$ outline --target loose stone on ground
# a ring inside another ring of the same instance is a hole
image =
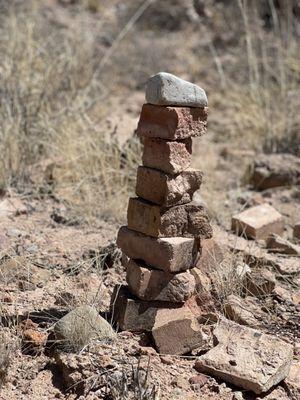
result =
[[[199,358],[195,365],[196,369],[202,372],[207,372],[233,384],[252,391],[257,394],[263,393],[267,391],[273,386],[285,379],[288,374],[291,364],[293,356],[293,346],[274,336],[267,335],[257,330],[239,325],[233,322],[225,320],[221,320],[214,330],[214,336],[217,343],[215,347]]]
[[[263,204],[258,206],[252,207],[232,217],[232,230],[241,235],[244,235],[249,238],[254,239],[266,239],[270,234],[274,233],[279,235],[283,233],[284,228],[284,224],[283,219],[281,214],[271,206],[267,204]]]

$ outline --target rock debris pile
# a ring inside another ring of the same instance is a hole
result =
[[[113,313],[120,328],[124,330],[137,331],[142,330],[151,331],[157,348],[162,353],[182,354],[198,346],[203,340],[203,334],[197,319],[187,305],[197,291],[197,274],[195,266],[201,249],[201,240],[212,238],[212,230],[207,213],[203,206],[193,200],[193,194],[201,187],[203,173],[190,167],[192,154],[192,138],[201,136],[206,132],[208,108],[206,94],[202,88],[166,73],[159,73],[148,80],[146,92],[147,103],[143,105],[137,130],[138,136],[142,139],[144,146],[142,161],[143,165],[138,167],[136,189],[136,197],[130,198],[127,213],[128,223],[119,230],[117,243],[129,260],[126,260],[126,278],[128,286],[116,288],[112,303]]]

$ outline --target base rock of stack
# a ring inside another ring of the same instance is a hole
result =
[[[151,168],[143,167],[139,166],[137,174],[136,195],[153,203],[167,207],[184,204],[192,201],[194,192],[199,189],[202,182],[202,174],[200,170],[188,169],[177,175],[170,175],[158,170]]]
[[[154,168],[170,174],[177,174],[183,171],[191,165],[192,147],[192,139],[190,138],[178,141],[169,141],[157,138],[151,138],[145,137],[143,140],[144,148],[142,158],[142,162],[144,166]]]
[[[158,206],[138,198],[130,198],[129,202],[127,215],[129,228],[153,237],[176,237],[180,236],[187,237],[212,238],[212,229],[210,225],[208,216],[203,206],[194,203],[190,203],[173,207],[168,209]]]
[[[110,306],[114,321],[116,322],[121,330],[134,332],[145,331],[151,332],[152,329],[155,323],[156,315],[159,309],[165,308],[177,310],[180,306],[180,304],[169,303],[156,301],[152,302],[148,302],[137,299],[136,297],[132,295],[126,286],[116,286],[112,295],[111,306]]]
[[[181,140],[187,138],[198,136],[202,136],[206,132],[208,109],[207,107],[196,108],[192,107],[175,107],[167,106],[167,107],[148,104],[144,104],[141,113],[137,129],[137,135],[142,136],[165,139],[166,140]]]
[[[124,226],[119,229],[117,240],[117,244],[121,249],[129,258],[141,260],[146,264],[154,268],[169,272],[177,272],[184,271],[194,266],[197,260],[200,249],[200,240],[192,238],[173,237],[169,238],[153,238],[127,228]]]
[[[156,317],[154,326],[152,330],[153,339],[160,354],[184,354],[196,348],[201,347],[207,342],[207,336],[203,333],[202,328],[197,319],[189,309],[185,308],[181,308],[177,309],[166,309],[158,310]]]
[[[191,273],[185,272],[174,274],[167,273],[163,271],[148,268],[132,260],[130,260],[127,266],[127,273],[126,278],[130,291],[135,295],[142,300],[151,301],[162,301],[176,303],[183,303],[195,293],[195,279]]]

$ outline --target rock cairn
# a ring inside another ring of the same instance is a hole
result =
[[[189,306],[191,300],[197,291],[197,283],[198,271],[195,267],[201,248],[201,240],[212,238],[212,231],[207,213],[202,205],[193,201],[193,193],[199,189],[202,182],[202,172],[191,168],[192,138],[201,136],[206,132],[208,108],[206,94],[202,88],[167,73],[159,73],[148,80],[146,91],[146,104],[143,105],[137,129],[137,133],[144,145],[142,164],[137,170],[136,197],[130,198],[127,212],[128,224],[120,228],[117,240],[118,245],[126,256],[126,278],[128,286],[119,287],[115,289],[112,302],[112,312],[121,330],[138,331],[142,330],[151,331],[157,348],[162,353],[182,354],[198,346],[203,340],[202,330],[197,319]]]

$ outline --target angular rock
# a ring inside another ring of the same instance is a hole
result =
[[[127,271],[126,278],[130,291],[140,299],[148,301],[162,301],[178,303],[182,303],[194,294],[195,288],[195,278],[188,272],[184,272],[175,274],[165,273],[167,272],[147,268],[132,260],[130,260],[127,266]]]
[[[296,239],[300,239],[300,222],[298,222],[294,225],[293,232],[293,237]]]
[[[180,173],[190,166],[192,153],[192,142],[191,138],[179,141],[171,141],[155,138],[144,138],[143,142],[144,144],[144,148],[142,158],[142,162],[144,166],[154,168],[170,174],[176,174]]]
[[[153,238],[127,228],[124,226],[119,229],[117,240],[117,244],[129,258],[141,260],[146,264],[154,268],[169,272],[177,272],[184,271],[194,266],[196,262],[200,248],[200,241],[196,239],[190,238],[175,237],[167,238]]]
[[[203,346],[207,339],[205,334],[202,332],[202,328],[197,319],[192,313],[192,312],[185,308],[178,308],[180,309],[167,310],[169,309],[158,310],[154,326],[152,330],[152,335],[156,346],[159,353],[168,354],[184,354],[198,347]]]
[[[192,137],[199,137],[206,133],[208,109],[207,107],[200,108],[182,107],[167,107],[148,104],[144,104],[141,113],[137,129],[137,135],[141,137],[147,137],[158,138],[168,140],[180,140]]]
[[[254,329],[242,326],[230,321],[222,319],[214,331],[214,336],[217,343],[215,347],[199,358],[194,367],[201,372],[206,372],[216,376],[235,385],[258,394],[268,391],[273,386],[285,379],[288,374],[291,365],[293,354],[293,346],[274,336],[268,335]]]
[[[87,345],[91,340],[95,339],[102,340],[115,338],[116,334],[109,323],[99,315],[96,309],[88,305],[84,305],[76,308],[59,320],[54,327],[54,331],[56,339],[63,348],[74,349],[80,349]]]
[[[197,263],[196,267],[203,271],[210,271],[214,270],[219,267],[224,258],[224,254],[223,250],[219,244],[213,238],[208,239],[201,239],[201,254]]]
[[[262,311],[258,303],[258,300],[252,297],[248,296],[243,299],[241,297],[234,295],[229,295],[224,304],[224,309],[226,317],[235,322],[242,325],[254,326],[259,325],[260,321],[267,318],[267,314]]]
[[[292,364],[287,377],[286,378],[284,382],[286,387],[287,387],[289,393],[293,396],[295,396],[291,398],[297,399],[300,398],[300,362],[299,360],[295,360]]]
[[[259,268],[261,269],[252,270],[247,276],[245,286],[247,293],[254,296],[266,296],[272,293],[274,289],[276,284],[276,280],[274,275],[269,269],[265,268]]]
[[[258,206],[252,207],[232,217],[232,230],[236,232],[237,234],[244,235],[249,238],[256,239],[266,239],[269,235],[273,233],[278,234],[282,234],[284,229],[284,224],[282,215],[275,209],[271,206],[267,204],[263,204]]]
[[[192,201],[193,195],[194,192],[199,189],[202,182],[202,174],[200,170],[188,169],[177,175],[170,175],[156,169],[139,166],[137,174],[136,195],[153,203],[167,207],[184,204]]]
[[[274,253],[278,253],[292,255],[300,255],[300,246],[294,244],[276,234],[271,234],[267,239],[267,249],[273,252]]]
[[[188,107],[203,107],[207,106],[207,97],[205,91],[200,87],[194,84],[184,80],[172,74],[164,72],[160,72],[149,79],[146,88],[146,102],[155,105],[170,106],[168,105]]]
[[[202,206],[191,203],[177,206],[167,209],[153,204],[138,198],[130,198],[127,212],[128,224],[128,228],[129,228],[153,237],[176,237],[180,236],[187,237],[195,237],[208,238],[212,237],[212,229],[210,225],[208,215]]]
[[[154,325],[157,312],[162,307],[176,308],[180,305],[157,302],[146,302],[138,299],[131,294],[126,286],[121,286],[119,287],[115,287],[111,302],[111,310],[114,321],[117,322],[119,329],[133,332],[146,331],[151,331]]]
[[[292,185],[296,185],[300,184],[300,158],[289,154],[269,154],[267,155],[261,155],[256,157],[252,170],[251,182],[257,190],[258,189],[263,190],[280,186]]]
[[[23,214],[27,214],[28,210],[25,204],[18,198],[4,198],[0,203],[0,217],[8,217],[17,216]]]

